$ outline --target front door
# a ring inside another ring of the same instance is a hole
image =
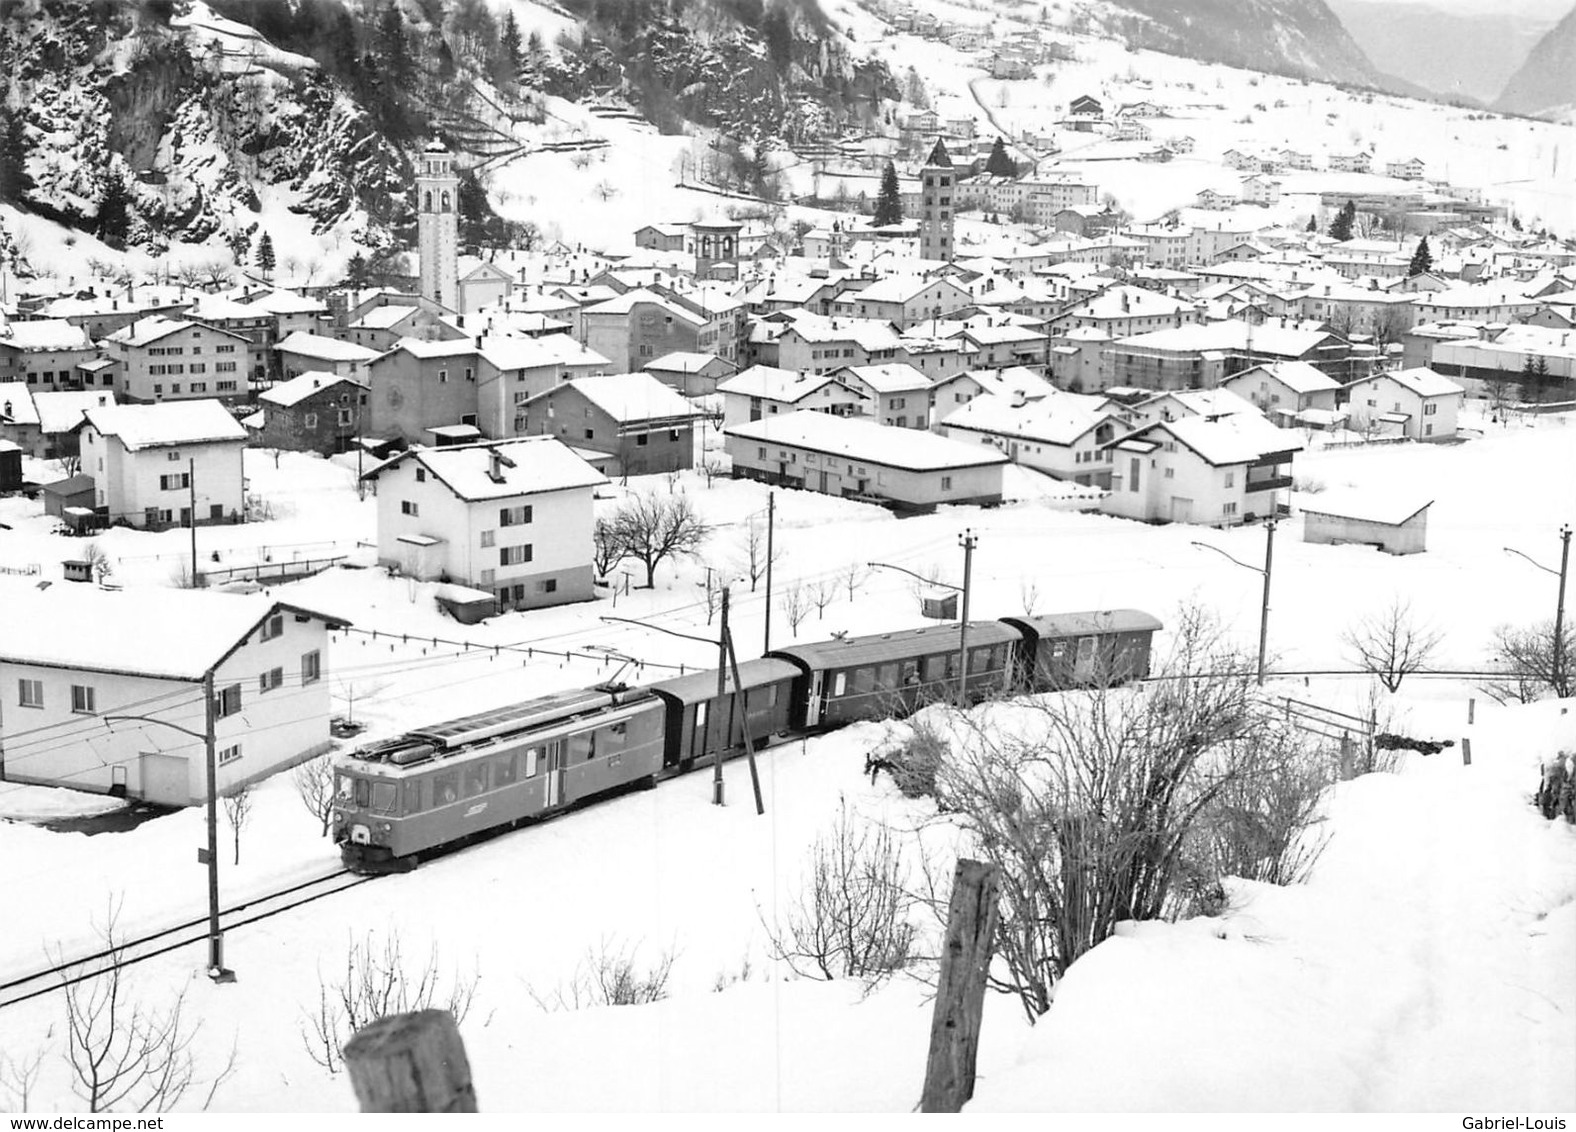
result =
[[[1180,497],[1171,497],[1171,508],[1170,519],[1174,522],[1186,523],[1191,521],[1191,515],[1192,499]]]
[[[141,797],[146,801],[168,806],[185,806],[191,803],[190,781],[187,758],[161,754],[145,753],[140,756]]]
[[[1140,489],[1140,478],[1141,460],[1135,457],[1130,459],[1130,467],[1127,487],[1130,492],[1138,492]]]
[[[827,472],[823,470],[819,472],[819,490],[823,493],[829,492],[829,476]]]
[[[565,775],[564,766],[565,744],[560,740],[547,745],[546,807],[559,806],[564,800]]]

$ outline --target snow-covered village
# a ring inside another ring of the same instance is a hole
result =
[[[1567,615],[1576,496],[1576,12],[1559,0],[1199,0],[9,0],[0,11],[0,1111],[14,1114],[946,1112],[1453,1114],[1471,1128],[1563,1129],[1576,1106],[1576,632]]]

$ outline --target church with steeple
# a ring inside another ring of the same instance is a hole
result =
[[[458,229],[458,201],[459,179],[453,157],[441,143],[435,140],[427,145],[419,156],[416,181],[417,193],[419,272],[421,294],[451,311],[459,312]]]
[[[921,189],[920,226],[920,257],[928,260],[951,261],[954,256],[953,232],[954,228],[956,173],[943,140],[939,136],[920,172]]]

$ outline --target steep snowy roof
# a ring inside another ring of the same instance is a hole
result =
[[[369,388],[366,384],[353,378],[322,371],[307,371],[290,380],[276,384],[259,395],[259,400],[283,407],[293,406],[313,393],[338,383],[345,383],[363,391]]]
[[[1269,454],[1301,451],[1305,445],[1296,434],[1276,427],[1261,415],[1243,413],[1214,418],[1198,416],[1155,424],[1133,435],[1147,434],[1152,430],[1165,430],[1212,465],[1217,466],[1251,463]]]
[[[620,424],[650,420],[699,417],[703,415],[690,401],[650,374],[642,372],[588,377],[570,380],[557,388],[572,387]],[[538,397],[552,396],[551,390]]]
[[[413,447],[370,470],[364,478],[374,477],[408,459],[416,460],[464,501],[481,501],[578,488],[589,488],[607,482],[607,478],[554,437],[538,436],[512,440],[436,447]],[[498,479],[492,478],[494,451],[501,457],[497,464]]]
[[[294,331],[275,346],[278,351],[293,353],[301,356],[333,361],[367,362],[379,356],[379,352],[364,346],[302,331]]]
[[[1106,417],[1079,406],[1064,404],[1060,398],[1053,397],[1014,406],[1009,399],[996,396],[982,396],[973,399],[947,415],[943,421],[943,425],[1062,446],[1070,445],[1096,428]]]
[[[874,365],[842,367],[839,371],[850,375],[863,383],[879,394],[886,394],[928,388],[932,382],[928,377],[907,363],[894,362]]]
[[[679,351],[670,353],[646,363],[643,368],[648,371],[655,371],[677,373],[697,373],[721,360],[715,354]]]
[[[1359,385],[1388,377],[1421,397],[1434,397],[1465,393],[1462,386],[1427,367],[1415,367],[1374,375],[1355,383]]]
[[[1228,379],[1227,383],[1232,385],[1249,380],[1249,375],[1262,372],[1277,380],[1295,393],[1302,394],[1340,389],[1342,384],[1309,363],[1300,361],[1289,361],[1252,367]]]
[[[215,441],[245,441],[247,435],[244,428],[216,399],[194,399],[186,401],[100,407],[87,410],[86,417],[89,424],[104,436],[117,436],[127,449],[134,451],[142,448]]]
[[[34,425],[40,423],[32,392],[26,384],[21,382],[0,383],[0,422],[18,425]]]
[[[84,414],[90,409],[115,406],[117,401],[113,392],[106,390],[86,391],[42,391],[34,395],[34,403],[41,431],[46,434],[61,433],[71,430],[81,423]]]
[[[8,346],[23,350],[64,350],[91,349],[92,343],[87,331],[62,319],[31,319],[18,321],[9,321],[0,326],[0,347]]]

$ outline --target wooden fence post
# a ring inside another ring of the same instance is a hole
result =
[[[973,1094],[986,979],[993,953],[997,920],[999,883],[995,866],[960,859],[956,867],[937,989],[921,1107],[922,1112],[958,1112]]]
[[[1469,698],[1468,705],[1468,724],[1473,725],[1475,718],[1475,698]]]
[[[1471,756],[1471,739],[1464,737],[1462,740],[1462,754],[1464,766],[1470,766],[1472,761]]]
[[[474,1113],[478,1111],[468,1058],[453,1015],[446,1011],[430,1009],[381,1017],[358,1031],[344,1047],[343,1058],[362,1112]]]

